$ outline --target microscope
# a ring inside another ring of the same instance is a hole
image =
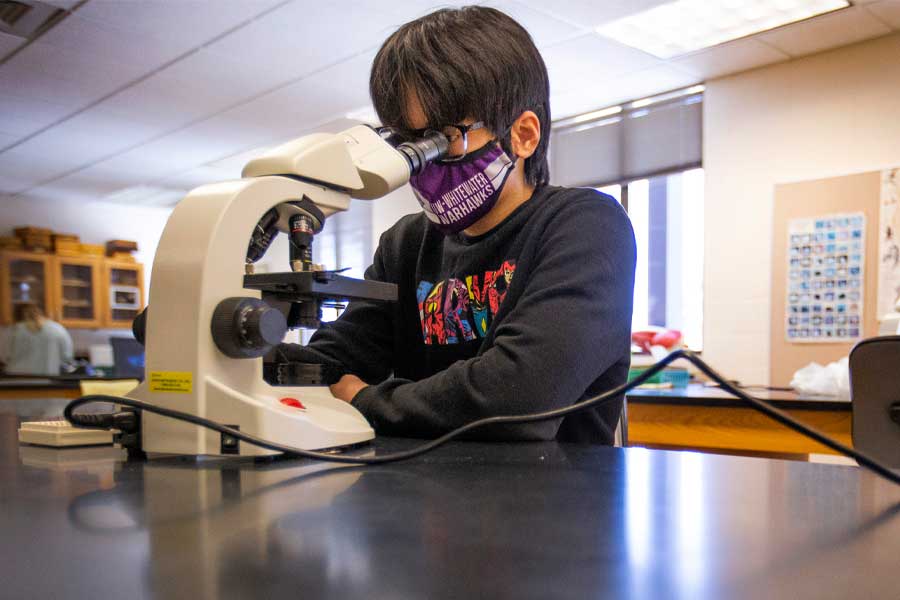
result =
[[[153,264],[149,306],[134,322],[135,337],[146,346],[145,381],[127,397],[208,419],[274,442],[312,450],[333,449],[361,444],[375,437],[369,423],[351,404],[334,398],[323,383],[324,365],[284,362],[272,350],[292,328],[319,328],[322,307],[357,300],[388,302],[398,299],[394,284],[348,278],[313,263],[312,241],[330,215],[349,209],[350,199],[373,200],[398,189],[430,162],[447,154],[448,140],[439,132],[428,132],[422,138],[397,144],[394,137],[360,124],[338,134],[315,133],[281,145],[246,164],[241,179],[205,185],[192,190],[174,209],[164,229]],[[263,456],[277,453],[195,425],[144,411],[141,421],[142,449],[151,454]],[[290,236],[290,272],[255,274],[253,267],[281,232]]]

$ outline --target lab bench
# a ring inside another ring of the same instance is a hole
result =
[[[281,460],[166,458],[134,463],[112,447],[62,450],[15,445],[14,420],[0,418],[0,472],[4,499],[1,576],[7,597],[241,598],[590,598],[889,598],[900,588],[896,557],[900,554],[900,488],[856,467],[671,451],[546,443],[452,443],[415,460],[374,467],[337,466],[296,459]],[[418,441],[381,438],[359,452],[381,454],[410,448]]]

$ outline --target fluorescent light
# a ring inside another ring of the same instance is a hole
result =
[[[612,117],[572,127],[570,131],[573,133],[580,132],[616,123],[621,122],[621,117]]]
[[[554,121],[553,127],[563,126],[564,127],[601,119],[621,113],[624,108],[620,105],[616,105],[584,113]]]
[[[851,4],[846,0],[677,0],[597,27],[595,31],[601,35],[626,45],[642,50],[660,58],[667,59],[844,8]]]
[[[622,110],[622,106],[613,106],[607,108],[593,111],[576,116],[571,119],[571,123],[580,123],[620,113]]]

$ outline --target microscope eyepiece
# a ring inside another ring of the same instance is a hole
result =
[[[449,141],[443,133],[431,129],[421,138],[397,145],[396,149],[404,155],[409,163],[411,176],[421,172],[426,165],[434,160],[438,160],[446,156],[449,150]]]

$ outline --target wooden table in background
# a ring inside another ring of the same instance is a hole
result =
[[[719,389],[692,383],[686,388],[632,390],[628,395],[628,445],[633,446],[690,449],[752,455],[759,454],[800,458],[810,454],[837,454],[832,450],[787,428]],[[792,392],[775,392],[748,390],[749,395],[765,400],[799,420],[847,445],[851,445],[851,401],[822,397],[804,397]]]

